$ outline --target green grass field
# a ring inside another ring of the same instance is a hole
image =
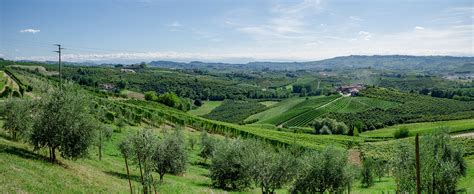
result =
[[[195,109],[188,111],[189,114],[200,116],[205,115],[209,113],[217,107],[221,105],[222,103],[222,101],[203,101],[203,105]]]
[[[446,121],[430,122],[414,123],[397,125],[388,127],[381,129],[371,131],[367,131],[360,134],[360,136],[374,138],[392,138],[395,131],[401,128],[405,127],[410,131],[410,136],[414,136],[417,133],[422,134],[429,133],[434,131],[439,130],[444,127],[450,128],[450,133],[453,133],[467,131],[474,131],[474,119],[467,119],[465,120],[458,120]]]
[[[306,99],[303,97],[295,97],[293,98],[286,99],[284,100],[279,102],[268,109],[262,112],[252,115],[249,117],[245,119],[245,121],[258,119],[258,123],[267,123],[269,118],[270,119],[275,116],[278,115],[282,114],[290,109],[294,106],[300,103]]]

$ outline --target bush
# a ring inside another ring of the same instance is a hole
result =
[[[324,119],[317,118],[310,124],[314,129],[316,134],[346,134],[348,131],[348,127],[342,122],[337,122],[336,120],[328,118],[322,118]]]
[[[408,128],[404,127],[403,127],[399,129],[394,132],[394,138],[396,139],[405,138],[409,136],[409,132]]]

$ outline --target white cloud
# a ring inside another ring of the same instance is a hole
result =
[[[35,29],[29,28],[31,29],[25,29],[18,31],[21,33],[30,33],[35,34],[40,32],[40,30],[39,29]]]
[[[365,31],[359,31],[359,32],[358,34],[361,39],[366,40],[370,40],[372,37],[372,33]]]
[[[426,28],[419,26],[415,26],[414,29],[417,30],[424,30]]]

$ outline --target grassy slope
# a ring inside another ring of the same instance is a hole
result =
[[[99,161],[97,155],[97,149],[93,147],[88,158],[71,161],[60,159],[64,165],[53,165],[45,161],[46,151],[38,153],[33,152],[31,147],[23,143],[11,141],[8,136],[4,131],[0,130],[0,191],[10,193],[26,192],[39,193],[70,193],[74,192],[87,193],[107,192],[108,193],[125,193],[129,192],[128,182],[123,158],[117,148],[117,144],[131,131],[124,131],[120,133],[114,133],[112,139],[105,144],[103,159]],[[210,187],[210,180],[207,176],[208,170],[199,164],[202,160],[198,155],[199,149],[197,145],[194,150],[188,150],[189,154],[189,162],[187,171],[183,176],[165,175],[164,180],[164,184],[157,186],[159,193],[197,193],[223,193],[224,191]],[[137,194],[139,192],[139,172],[137,166],[131,166],[132,186]],[[191,137],[198,138],[200,132],[185,131],[186,137]],[[249,192],[258,193],[258,189],[249,191]],[[153,177],[159,177],[155,173]],[[157,131],[157,134],[162,134]]]
[[[403,127],[409,128],[410,133],[410,137],[418,133],[422,134],[432,132],[432,131],[441,129],[441,127],[449,127],[451,133],[474,130],[474,119],[466,119],[464,120],[440,121],[436,122],[432,122],[414,123],[397,125],[388,127],[381,129],[371,131],[367,131],[360,134],[360,136],[369,137],[377,137],[388,138],[393,137],[393,133],[397,130]]]
[[[246,121],[251,120],[257,119],[260,120],[256,123],[266,123],[267,120],[275,116],[275,115],[279,115],[285,112],[290,109],[294,106],[305,100],[305,98],[303,97],[293,97],[295,98],[290,98],[282,101],[272,106],[272,107],[265,111],[252,115],[246,119],[245,118]]]
[[[189,114],[200,116],[205,115],[209,113],[214,109],[222,104],[222,101],[203,101],[203,105],[199,107],[196,109],[188,111]]]

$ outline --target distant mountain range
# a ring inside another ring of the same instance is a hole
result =
[[[150,66],[155,67],[182,69],[196,69],[200,68],[221,69],[252,69],[257,70],[261,69],[282,70],[294,70],[317,69],[337,69],[360,68],[376,68],[394,70],[414,70],[428,72],[438,72],[458,70],[463,67],[470,66],[469,64],[474,64],[474,57],[433,56],[417,56],[395,55],[379,55],[369,56],[354,55],[350,56],[337,57],[318,61],[298,62],[251,62],[244,64],[216,63],[211,63],[196,61],[186,63],[182,62],[162,61],[153,61],[147,64]]]
[[[260,70],[319,70],[330,69],[335,70],[357,68],[371,68],[393,70],[415,71],[435,73],[440,73],[464,71],[473,71],[474,57],[435,56],[420,56],[398,55],[375,55],[371,56],[357,55],[345,56],[316,61],[300,62],[252,62],[239,64],[231,63],[207,62],[196,61],[186,62],[162,61],[152,61],[146,64],[150,67],[156,67],[176,69],[193,69],[216,70],[237,71]],[[64,64],[69,65],[94,66],[113,66],[119,63],[108,63],[98,64],[91,62],[83,62],[79,63],[69,62],[64,62]],[[55,61],[47,61],[46,64],[53,64],[58,63]]]

